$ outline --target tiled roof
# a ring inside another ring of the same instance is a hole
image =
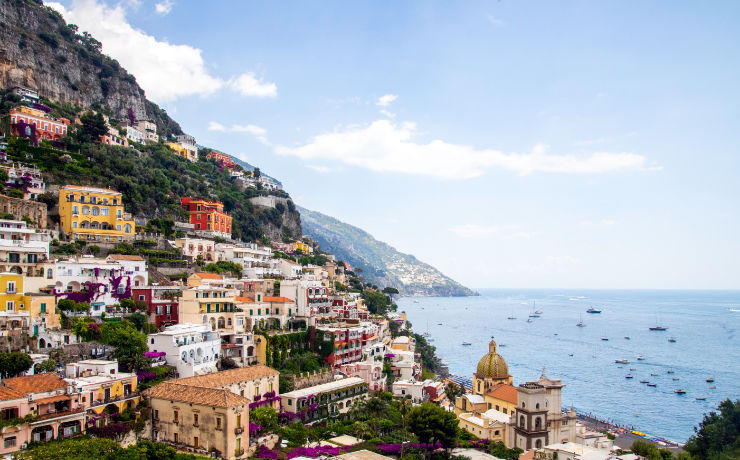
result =
[[[12,389],[25,395],[33,393],[42,393],[60,389],[66,389],[67,385],[64,379],[54,374],[48,373],[7,379],[2,381],[2,385]]]
[[[250,400],[234,393],[228,390],[201,387],[181,384],[176,381],[168,381],[159,384],[143,392],[149,397],[173,401],[177,401],[215,407],[221,407],[226,408],[249,404]]]
[[[239,302],[250,303],[254,303],[254,299],[249,297],[236,297],[236,301]]]
[[[219,279],[217,280],[223,279],[221,275],[214,273],[202,272],[198,272],[193,275],[197,276],[202,279]]]
[[[145,259],[140,256],[136,255],[114,254],[113,254],[109,256],[109,257],[114,260],[138,261],[145,261]]]
[[[514,404],[518,404],[518,394],[515,386],[505,384],[501,384],[486,393],[486,394],[495,398]]]
[[[218,388],[244,381],[279,375],[279,371],[264,365],[254,365],[251,366],[227,370],[209,374],[198,376],[183,378],[174,381],[180,384],[209,388]]]
[[[24,394],[7,387],[0,386],[0,401],[10,400],[17,399],[25,398]]]
[[[295,300],[289,298],[283,297],[275,297],[272,296],[268,297],[263,297],[263,302],[287,303],[293,303],[294,301]]]

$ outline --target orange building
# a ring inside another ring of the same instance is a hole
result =
[[[189,222],[195,226],[196,233],[207,234],[231,238],[232,220],[231,216],[223,211],[224,207],[222,202],[214,202],[188,197],[183,197],[181,200],[181,207],[189,213],[190,218]]]
[[[31,138],[36,144],[40,139],[53,140],[57,140],[67,135],[70,120],[63,118],[58,119],[41,110],[29,107],[19,106],[10,110],[11,127],[12,133],[22,137]]]
[[[221,165],[230,169],[233,169],[237,167],[237,164],[235,163],[230,155],[217,151],[213,150],[206,156],[207,159],[211,159],[221,164]]]

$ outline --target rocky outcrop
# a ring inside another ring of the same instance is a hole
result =
[[[66,24],[61,15],[49,8],[29,0],[2,0],[0,4],[0,87],[24,86],[35,90],[42,96],[50,100],[76,108],[99,107],[116,119],[127,120],[132,113],[137,119],[150,119],[156,122],[161,133],[181,133],[180,127],[155,105],[149,102],[133,76],[129,74],[114,60],[100,53],[95,40],[84,37]]]

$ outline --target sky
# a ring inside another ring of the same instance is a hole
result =
[[[102,42],[104,52],[115,58],[135,76],[149,98],[163,106],[198,143],[244,159],[280,181],[298,204],[357,226],[472,288],[740,289],[740,84],[740,2],[498,1],[311,2],[142,0],[72,0],[46,3]]]

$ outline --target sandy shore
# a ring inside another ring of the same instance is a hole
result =
[[[633,431],[640,432],[639,428],[632,426],[622,426],[614,424],[608,421],[597,418],[589,414],[584,414],[578,413],[578,421],[582,423],[590,429],[596,431],[607,431],[615,435],[614,445],[625,450],[629,450],[634,442],[638,440],[652,443],[661,448],[667,448],[674,452],[678,452],[682,451],[682,445],[663,439],[655,437],[651,440],[639,435],[634,434]]]

